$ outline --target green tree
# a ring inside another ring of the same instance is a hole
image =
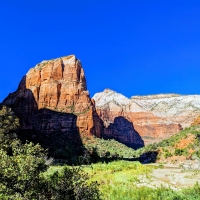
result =
[[[88,173],[84,173],[80,167],[69,167],[65,166],[62,173],[55,172],[47,178],[43,180],[44,185],[45,185],[43,194],[49,199],[54,200],[58,200],[56,199],[63,200],[99,200],[100,198],[100,194],[98,188],[98,183],[93,181],[91,183],[87,174]]]
[[[11,142],[12,142],[13,139],[17,137],[16,133],[15,132],[16,130],[19,126],[19,121],[17,117],[14,114],[11,109],[7,107],[0,104],[0,148],[5,149],[3,150],[8,150]]]
[[[12,141],[10,148],[11,148],[12,152],[10,156],[4,149],[0,149],[0,159],[1,163],[0,168],[0,193],[4,195],[4,197],[9,197],[9,199],[38,199],[40,194],[40,173],[46,171],[47,167],[45,163],[45,157],[46,155],[44,150],[39,145],[35,145],[32,143],[21,144],[19,140],[16,139]]]

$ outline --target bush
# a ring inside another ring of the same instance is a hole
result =
[[[175,153],[176,156],[180,156],[184,154],[184,150],[182,149],[178,149],[176,148],[174,153]]]
[[[172,153],[170,152],[166,149],[164,152],[164,158],[167,158],[172,156]]]
[[[43,183],[46,187],[43,193],[45,193],[50,199],[55,200],[60,199],[58,200],[63,200],[67,199],[72,200],[99,200],[100,198],[100,194],[98,188],[98,183],[94,181],[89,182],[89,178],[86,172],[85,174],[80,167],[69,167],[65,166],[62,171],[62,173],[58,173],[58,171],[57,171],[50,175],[45,179],[44,177],[43,182]]]
[[[10,149],[11,147],[11,155],[2,149],[0,149],[0,163],[1,161],[0,170],[0,193],[4,195],[4,197],[9,197],[9,199],[37,199],[40,192],[40,173],[45,171],[48,168],[45,164],[45,157],[46,155],[43,149],[39,145],[35,145],[32,143],[27,143],[23,145],[20,141],[15,139],[11,144]]]

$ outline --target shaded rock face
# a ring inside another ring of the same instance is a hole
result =
[[[105,126],[109,126],[113,122],[116,117],[122,116],[128,120],[133,123],[135,129],[140,135],[144,141],[145,145],[151,143],[158,142],[171,136],[179,132],[182,128],[189,127],[194,120],[200,115],[200,95],[187,95],[183,96],[174,94],[160,95],[138,96],[134,96],[130,99],[112,90],[107,89],[100,93],[96,93],[93,98],[96,103],[96,109],[99,116],[103,121]]]
[[[105,127],[102,136],[106,139],[114,139],[124,144],[129,147],[136,149],[140,148],[144,146],[144,143],[141,137],[138,133],[134,128],[132,122],[128,121],[128,120],[121,116],[119,116],[114,119],[113,123],[110,123],[108,127]]]
[[[183,129],[182,128],[180,124],[174,123],[172,122],[170,123],[162,118],[155,116],[151,113],[147,112],[122,112],[118,112],[114,111],[109,107],[101,109],[97,107],[97,112],[102,120],[103,120],[105,125],[108,126],[112,123],[113,123],[116,117],[122,116],[130,122],[133,123],[135,131],[142,137],[142,141],[143,139],[146,145],[151,143],[158,142],[171,136]]]

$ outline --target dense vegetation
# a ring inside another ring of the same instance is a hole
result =
[[[30,142],[22,143],[17,137],[15,131],[19,124],[18,120],[12,111],[7,107],[0,105],[0,163],[1,161],[0,170],[0,199],[5,200],[23,200],[28,199],[35,200],[33,199],[52,200],[62,199],[79,200],[91,200],[100,199],[100,196],[96,182],[89,182],[89,177],[80,168],[66,167],[63,169],[63,173],[58,173],[56,172],[47,177],[42,174],[48,169],[47,160],[47,153],[39,144],[35,145]]]
[[[141,158],[145,154],[146,158],[151,157],[148,162],[153,162],[156,160],[163,160],[169,157],[176,156],[182,156],[188,159],[195,159],[200,160],[200,126],[192,126],[181,131],[173,136],[158,143],[151,144],[137,150],[134,150],[114,140],[108,140],[92,137],[84,137],[83,140],[84,147],[89,151],[90,159],[89,163],[93,162],[104,161],[110,161],[120,159],[134,160],[134,158],[143,161]]]
[[[110,139],[106,140],[102,138],[90,137],[86,137],[86,136],[82,138],[82,139],[84,146],[87,150],[88,151],[93,162],[98,161],[114,160],[118,159],[129,158],[133,158],[135,152],[136,151],[131,148],[130,148],[123,144],[113,139]]]
[[[146,186],[138,187],[137,184],[141,180],[141,176],[148,178],[155,167],[142,165],[138,162],[122,161],[113,161],[111,160],[130,159],[134,157],[138,157],[142,154],[149,152],[158,152],[158,157],[183,156],[193,159],[200,159],[200,127],[191,127],[184,130],[168,139],[164,140],[157,144],[152,144],[136,151],[121,144],[113,140],[106,140],[93,137],[87,138],[83,138],[83,143],[86,150],[84,155],[78,159],[83,163],[87,163],[92,165],[83,165],[82,167],[62,166],[49,166],[49,161],[47,158],[47,151],[43,149],[40,145],[31,143],[27,141],[23,143],[18,139],[16,130],[19,125],[18,119],[10,109],[4,106],[0,105],[0,199],[5,200],[10,200],[14,199],[21,200],[30,199],[55,200],[59,199],[82,200],[96,200],[100,199],[113,200],[155,200],[160,199],[173,200],[189,200],[198,199],[200,195],[200,186],[197,184],[192,188],[175,191],[169,188],[150,188]],[[92,164],[90,163],[99,161],[103,162]]]

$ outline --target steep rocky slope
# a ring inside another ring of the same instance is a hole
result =
[[[200,125],[200,116],[198,116],[198,117],[194,119],[193,123],[191,125],[193,126]]]
[[[104,122],[105,126],[109,126],[110,123],[113,123],[114,119],[120,116],[122,116],[132,122],[136,130],[142,137],[146,144],[156,142],[169,137],[178,132],[183,128],[190,126],[193,121],[196,117],[200,115],[200,95],[188,95],[182,96],[174,94],[167,94],[143,96],[134,96],[129,99],[124,96],[109,89],[107,89],[102,92],[95,94],[93,98],[96,103],[96,108],[98,113],[100,117]]]

